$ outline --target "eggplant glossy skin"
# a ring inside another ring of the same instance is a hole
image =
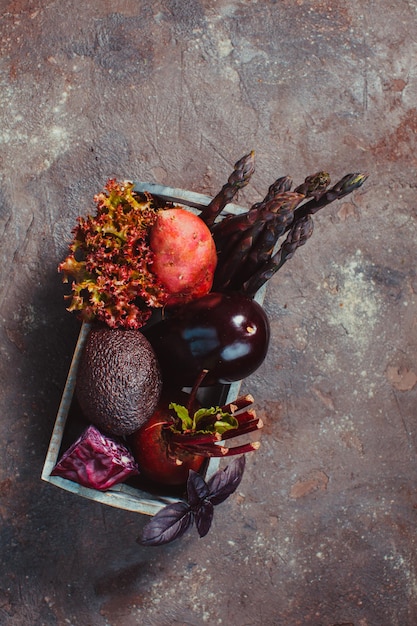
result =
[[[245,378],[254,372],[264,361],[269,346],[270,330],[268,319],[262,307],[255,301],[238,293],[211,293],[190,302],[176,311],[176,313],[151,327],[145,333],[155,352],[162,371],[164,382],[169,385],[192,386],[202,370],[207,369],[208,373],[201,386],[206,386],[221,383],[225,384]]]

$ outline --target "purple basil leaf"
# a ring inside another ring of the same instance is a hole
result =
[[[245,456],[243,455],[232,460],[224,470],[218,470],[211,478],[208,482],[209,493],[208,498],[213,505],[218,505],[236,490],[242,479],[245,466]]]
[[[106,490],[116,484],[124,481],[130,476],[139,474],[138,467],[130,451],[118,440],[103,434],[96,427],[90,425],[62,456],[50,474],[71,480],[87,487],[102,491]]]
[[[214,508],[212,503],[208,500],[203,500],[195,513],[195,520],[197,529],[200,537],[204,537],[208,532],[211,526],[212,521],[213,517]]]
[[[157,546],[169,543],[182,536],[194,522],[194,514],[187,503],[183,502],[178,502],[165,507],[156,514],[145,526],[142,532],[142,536],[138,541],[140,544],[148,546]]]
[[[198,506],[201,501],[208,496],[209,492],[208,486],[202,476],[198,473],[193,470],[189,470],[189,474],[187,484],[187,496],[188,502],[191,508]]]

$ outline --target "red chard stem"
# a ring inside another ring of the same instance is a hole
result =
[[[224,412],[234,413],[239,410],[247,407],[254,403],[254,399],[251,394],[247,394],[239,397],[234,401],[222,406],[221,409]]]
[[[256,442],[252,442],[238,446],[233,447],[229,448],[226,448],[227,452],[226,452],[225,456],[231,456],[240,454],[244,454],[249,452],[258,450],[260,446],[260,442],[258,441],[254,441]]]
[[[237,429],[233,431],[226,431],[222,436],[222,440],[226,440],[250,433],[259,430],[263,427],[263,423],[261,419],[257,418],[246,423]]]
[[[178,433],[173,432],[169,437],[170,442],[171,442],[182,447],[187,447],[190,445],[202,445],[211,444],[217,441],[221,441],[225,436],[215,432],[206,433],[202,432],[198,432],[194,434]]]

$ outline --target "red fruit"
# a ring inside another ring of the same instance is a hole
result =
[[[218,445],[221,440],[228,440],[262,429],[262,420],[256,417],[255,410],[244,410],[253,403],[251,394],[237,398],[235,402],[219,407],[199,408],[196,399],[196,393],[207,371],[203,370],[196,381],[187,402],[187,406],[169,402],[166,397],[161,400],[156,411],[149,421],[131,436],[129,442],[134,456],[139,465],[141,474],[153,482],[168,485],[186,485],[190,469],[197,471],[201,470],[205,458],[222,457],[245,453],[258,449],[259,441],[249,442],[230,447]],[[180,400],[187,394],[181,394]]]
[[[139,465],[141,474],[153,482],[165,485],[183,485],[187,481],[189,470],[199,471],[205,459],[202,455],[193,454],[184,449],[172,448],[170,441],[170,426],[174,423],[168,407],[170,403],[162,401],[159,407],[149,421],[132,435],[129,441],[133,454]]]
[[[150,230],[150,245],[155,257],[151,267],[152,271],[168,293],[167,306],[184,303],[207,294],[211,289],[217,261],[216,249],[210,230],[198,216],[182,208],[175,207],[168,209],[160,210],[155,223]]]

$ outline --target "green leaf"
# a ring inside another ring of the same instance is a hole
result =
[[[214,432],[214,424],[216,420],[216,416],[219,410],[218,407],[212,407],[210,408],[201,408],[197,410],[194,414],[193,419],[193,430],[197,431],[204,430],[210,432]]]
[[[182,430],[189,430],[193,428],[193,421],[190,416],[187,408],[181,405],[174,403],[170,403],[169,408],[174,410],[176,414],[181,421],[182,426]]]
[[[234,429],[238,427],[238,421],[233,416],[225,414],[224,419],[216,421],[214,425],[215,432],[222,434],[227,431]]]
[[[215,415],[219,412],[220,412],[218,407],[213,407],[209,408],[201,408],[196,411],[194,415],[194,419],[196,423],[197,422],[203,417],[209,416],[211,415]]]
[[[220,407],[213,407],[200,409],[194,414],[194,430],[203,430],[209,432],[215,432],[221,434],[228,430],[233,429],[238,427],[238,420],[229,413],[221,411]]]

